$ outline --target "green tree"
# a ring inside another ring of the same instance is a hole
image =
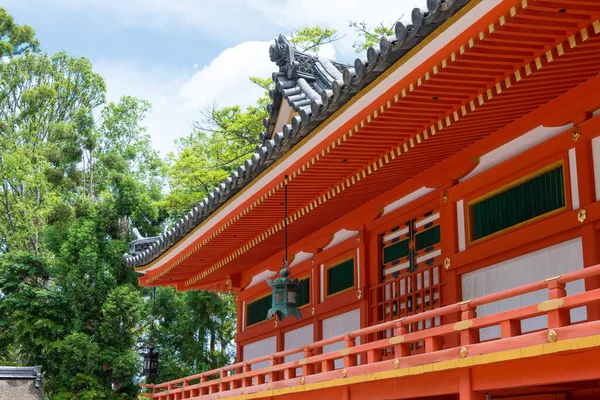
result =
[[[54,203],[69,201],[78,194],[81,174],[78,164],[81,159],[81,149],[79,142],[83,140],[89,129],[84,122],[104,100],[105,87],[103,79],[93,71],[90,62],[83,58],[73,58],[61,53],[51,57],[29,53],[21,57],[15,57],[0,65],[0,207],[3,211],[0,215],[0,250],[31,250],[39,254],[39,236],[48,212]]]
[[[34,52],[39,50],[39,42],[37,38],[35,38],[35,31],[29,25],[19,25],[15,23],[13,18],[4,8],[0,7],[0,57],[9,57],[23,54],[30,51]]]
[[[268,91],[273,85],[272,80],[251,77],[250,80],[265,90],[264,95],[257,100],[256,104],[243,109],[239,106],[234,106],[219,108],[214,105],[203,110],[201,122],[195,122],[192,134],[177,141],[177,152],[167,155],[165,172],[171,190],[158,205],[168,211],[173,220],[179,217],[202,200],[215,187],[251,155],[260,141],[259,136],[264,129],[262,120],[268,116],[267,106],[270,102]]]
[[[370,28],[366,22],[362,21],[363,22],[350,21],[349,25],[358,35],[357,40],[353,43],[353,47],[356,52],[359,53],[366,50],[370,47],[375,45],[379,45],[380,38],[383,36],[390,36],[394,35],[394,25],[404,16],[402,16],[395,22],[388,25],[382,23],[372,28]]]
[[[323,28],[318,26],[310,27],[307,26],[293,32],[289,36],[290,41],[299,51],[318,53],[322,46],[329,43],[332,43],[340,39],[336,29]]]

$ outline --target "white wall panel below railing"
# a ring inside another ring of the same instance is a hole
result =
[[[322,321],[322,338],[326,339],[347,333],[356,330],[360,329],[360,309],[357,309],[326,319]],[[342,343],[335,343],[323,347],[323,351],[326,352],[341,350],[345,344]],[[335,361],[335,369],[343,367],[343,360],[339,359]],[[359,344],[359,338],[357,338],[355,343]]]
[[[462,299],[466,300],[531,283],[583,268],[582,244],[581,237],[556,245],[474,271],[462,276]],[[540,303],[548,299],[547,290],[543,290],[484,305],[477,308],[477,316],[484,316],[521,307]],[[523,332],[547,328],[547,318],[543,316],[522,321],[521,327]],[[500,329],[498,325],[480,330],[481,340],[486,340],[500,337]],[[567,295],[580,293],[585,290],[583,280],[566,284]],[[585,308],[571,310],[571,320],[575,322],[587,319]]]
[[[276,344],[277,341],[275,336],[273,336],[268,338],[251,343],[243,346],[243,360],[246,361],[250,360],[267,355],[273,354],[277,351]],[[251,369],[254,370],[266,367],[270,365],[269,360],[251,365]]]

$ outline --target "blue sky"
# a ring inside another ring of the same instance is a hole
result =
[[[189,133],[191,123],[199,118],[201,108],[215,102],[220,105],[251,104],[261,91],[248,82],[247,76],[269,76],[275,66],[269,61],[268,46],[279,33],[287,33],[307,25],[317,25],[337,29],[344,38],[323,50],[324,56],[351,62],[356,56],[351,46],[357,35],[348,28],[348,21],[364,21],[372,25],[382,22],[392,23],[404,14],[403,21],[410,22],[410,12],[416,5],[425,6],[424,0],[285,0],[5,0],[3,5],[19,24],[28,24],[35,28],[44,50],[51,53],[63,50],[71,55],[84,56],[91,60],[95,68],[106,80],[109,100],[116,100],[123,95],[132,95],[152,102],[153,109],[146,122],[154,146],[163,156],[174,149],[174,140]]]

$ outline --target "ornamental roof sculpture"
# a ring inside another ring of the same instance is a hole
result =
[[[265,131],[260,136],[261,143],[249,159],[218,186],[201,202],[171,228],[157,237],[144,238],[135,229],[134,238],[130,245],[132,254],[125,254],[124,259],[130,267],[139,267],[154,261],[201,223],[238,192],[339,109],[392,65],[415,47],[471,0],[427,0],[427,11],[416,8],[411,13],[412,24],[395,23],[393,36],[381,37],[379,45],[367,48],[366,59],[357,58],[352,65],[330,60],[297,50],[284,36],[280,35],[270,47],[270,58],[280,69],[272,75],[276,88],[269,92],[272,102],[268,107],[269,117],[264,120]],[[275,131],[277,119],[284,99],[297,114],[279,131]]]

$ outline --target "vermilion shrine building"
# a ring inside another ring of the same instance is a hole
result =
[[[441,399],[600,399],[600,75],[600,1],[589,0],[427,0],[426,10],[413,10],[411,24],[397,24],[395,33],[350,66],[299,52],[280,36],[271,47],[270,56],[278,68],[262,141],[252,156],[172,229],[157,238],[136,240],[126,261],[141,274],[141,285],[236,292],[238,305],[237,364],[149,388],[156,399],[222,398]],[[288,225],[292,275],[301,279],[298,299],[303,319],[264,320],[271,305],[271,290],[265,281],[279,270],[283,254],[283,187],[286,174],[289,193]]]

